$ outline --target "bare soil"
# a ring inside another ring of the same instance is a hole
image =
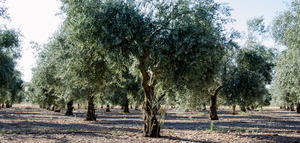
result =
[[[274,107],[267,107],[262,111],[252,111],[248,113],[241,113],[237,115],[232,115],[230,110],[226,108],[220,108],[218,112],[219,120],[211,122],[208,118],[209,116],[209,111],[193,112],[182,112],[169,110],[164,120],[160,138],[149,138],[143,137],[143,120],[142,111],[130,110],[130,113],[124,114],[119,108],[111,109],[111,112],[105,112],[105,109],[96,109],[97,121],[84,121],[86,109],[80,109],[76,111],[74,116],[64,116],[64,111],[57,113],[39,108],[27,103],[14,105],[11,109],[0,109],[0,143],[17,142],[35,142],[39,143],[46,142],[98,142],[102,143],[123,142],[153,142],[157,143],[164,142],[230,142],[286,142],[300,143],[300,115],[290,111],[284,111]]]

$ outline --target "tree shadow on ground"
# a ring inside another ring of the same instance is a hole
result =
[[[184,142],[192,142],[207,143],[213,143],[215,142],[209,141],[204,141],[192,139],[188,139],[179,137],[167,136],[161,136],[161,138],[167,139],[175,141]]]
[[[258,140],[261,140],[265,142],[267,140],[269,142],[285,142],[285,143],[289,142],[296,143],[300,142],[300,137],[294,137],[282,136],[277,134],[271,135],[263,135],[257,134],[254,134],[250,135],[240,135],[241,137],[245,137],[254,138]]]

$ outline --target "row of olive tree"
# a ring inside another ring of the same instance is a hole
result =
[[[16,61],[20,56],[19,41],[20,43],[19,37],[19,33],[14,30],[10,30],[5,28],[5,26],[1,25],[0,26],[0,102],[1,103],[3,108],[5,104],[7,108],[11,107],[13,103],[19,102],[22,100],[23,96],[22,87],[23,81],[21,80],[21,76],[20,72],[16,70]],[[0,20],[4,20],[8,18],[8,16],[6,12],[7,8],[0,6]],[[0,1],[0,3],[3,2],[5,1]]]
[[[294,0],[291,4],[288,10],[280,14],[275,18],[274,23],[272,27],[272,34],[275,40],[280,44],[286,47],[286,48],[278,57],[276,61],[275,71],[275,75],[274,80],[272,84],[272,92],[274,96],[275,101],[282,106],[288,106],[292,111],[295,105],[297,105],[297,113],[300,113],[300,77],[300,33],[300,1]]]
[[[111,0],[106,1],[92,0],[86,1],[72,0],[62,0],[63,4],[62,9],[65,13],[66,19],[60,30],[39,55],[38,66],[35,70],[32,82],[33,100],[47,107],[60,103],[83,99],[88,100],[88,108],[86,120],[96,120],[94,102],[95,98],[107,97],[120,99],[126,103],[120,103],[126,106],[129,93],[135,99],[140,99],[140,87],[144,94],[144,102],[143,107],[145,116],[144,121],[144,135],[152,137],[160,136],[160,124],[158,118],[161,103],[166,96],[176,92],[181,93],[188,91],[196,92],[201,91],[208,91],[214,84],[226,54],[234,45],[232,38],[225,33],[224,24],[229,21],[229,10],[211,0],[207,1],[182,0],[162,2],[154,1],[137,1],[131,0],[127,1]],[[136,84],[141,81],[140,85]]]
[[[231,21],[229,8],[225,7],[211,0],[206,1],[190,0],[163,1],[131,0],[126,1],[116,0],[62,0],[62,9],[66,18],[61,28],[54,38],[48,43],[39,55],[38,66],[34,72],[31,88],[33,100],[47,108],[51,106],[58,107],[67,103],[71,113],[73,102],[79,100],[89,101],[86,120],[96,120],[95,109],[95,101],[108,100],[115,104],[121,104],[127,112],[129,99],[141,99],[141,91],[144,95],[144,135],[148,137],[160,137],[160,108],[163,103],[168,101],[178,105],[178,101],[200,101],[195,99],[210,99],[211,120],[217,120],[217,97],[219,93],[229,106],[239,105],[243,108],[253,106],[262,105],[267,94],[266,85],[271,81],[272,53],[255,40],[254,36],[249,34],[245,48],[239,49],[237,44],[232,41],[236,38],[235,33],[226,33],[223,25]],[[264,32],[263,20],[259,18],[249,22],[249,29],[254,32]]]

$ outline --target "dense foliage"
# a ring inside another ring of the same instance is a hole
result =
[[[300,88],[299,84],[300,56],[299,57],[300,51],[300,1],[294,0],[291,4],[288,10],[278,15],[275,19],[272,28],[272,33],[275,40],[280,44],[288,48],[282,52],[279,56],[276,61],[275,73],[275,77],[272,85],[273,87],[273,94],[275,95],[275,99],[283,106],[290,106],[292,110],[295,103],[297,106],[297,113],[300,113]]]
[[[6,107],[11,107],[12,104],[18,102],[22,101],[23,97],[22,86],[23,82],[21,79],[21,74],[20,72],[16,70],[16,59],[20,57],[19,51],[20,53],[19,44],[20,40],[19,39],[19,33],[14,30],[10,30],[5,28],[5,26],[0,25],[0,103],[2,104],[2,108],[6,103]],[[0,7],[0,19],[3,18],[7,18],[6,12],[6,8],[1,6]]]

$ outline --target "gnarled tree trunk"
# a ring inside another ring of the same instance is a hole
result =
[[[217,113],[217,97],[218,93],[222,88],[224,86],[219,86],[214,92],[214,94],[210,96],[210,119],[213,120],[217,120],[219,119]]]
[[[73,108],[74,110],[73,104],[73,100],[72,100],[68,102],[67,105],[67,110],[65,114],[67,116],[72,116],[73,114]]]
[[[126,99],[124,107],[124,113],[129,113],[129,103],[128,99]]]
[[[158,114],[159,106],[160,105],[155,105],[153,97],[154,98],[155,98],[154,93],[155,82],[153,79],[153,74],[151,77],[150,73],[147,72],[145,66],[145,62],[148,56],[146,52],[145,52],[143,56],[141,57],[140,62],[140,71],[142,75],[142,85],[144,92],[144,101],[143,108],[145,112],[144,113],[144,136],[147,137],[159,137],[160,135],[160,125],[157,119],[156,115]]]
[[[96,118],[94,104],[94,96],[92,95],[88,95],[88,107],[86,117],[86,121],[96,121]]]
[[[147,137],[159,137],[160,135],[160,126],[156,116],[158,112],[158,110],[157,106],[153,106],[153,102],[151,98],[152,95],[150,94],[153,94],[153,89],[150,88],[150,90],[146,90],[145,94],[146,94],[145,100],[144,102],[143,109],[145,110],[144,117],[144,136]]]

